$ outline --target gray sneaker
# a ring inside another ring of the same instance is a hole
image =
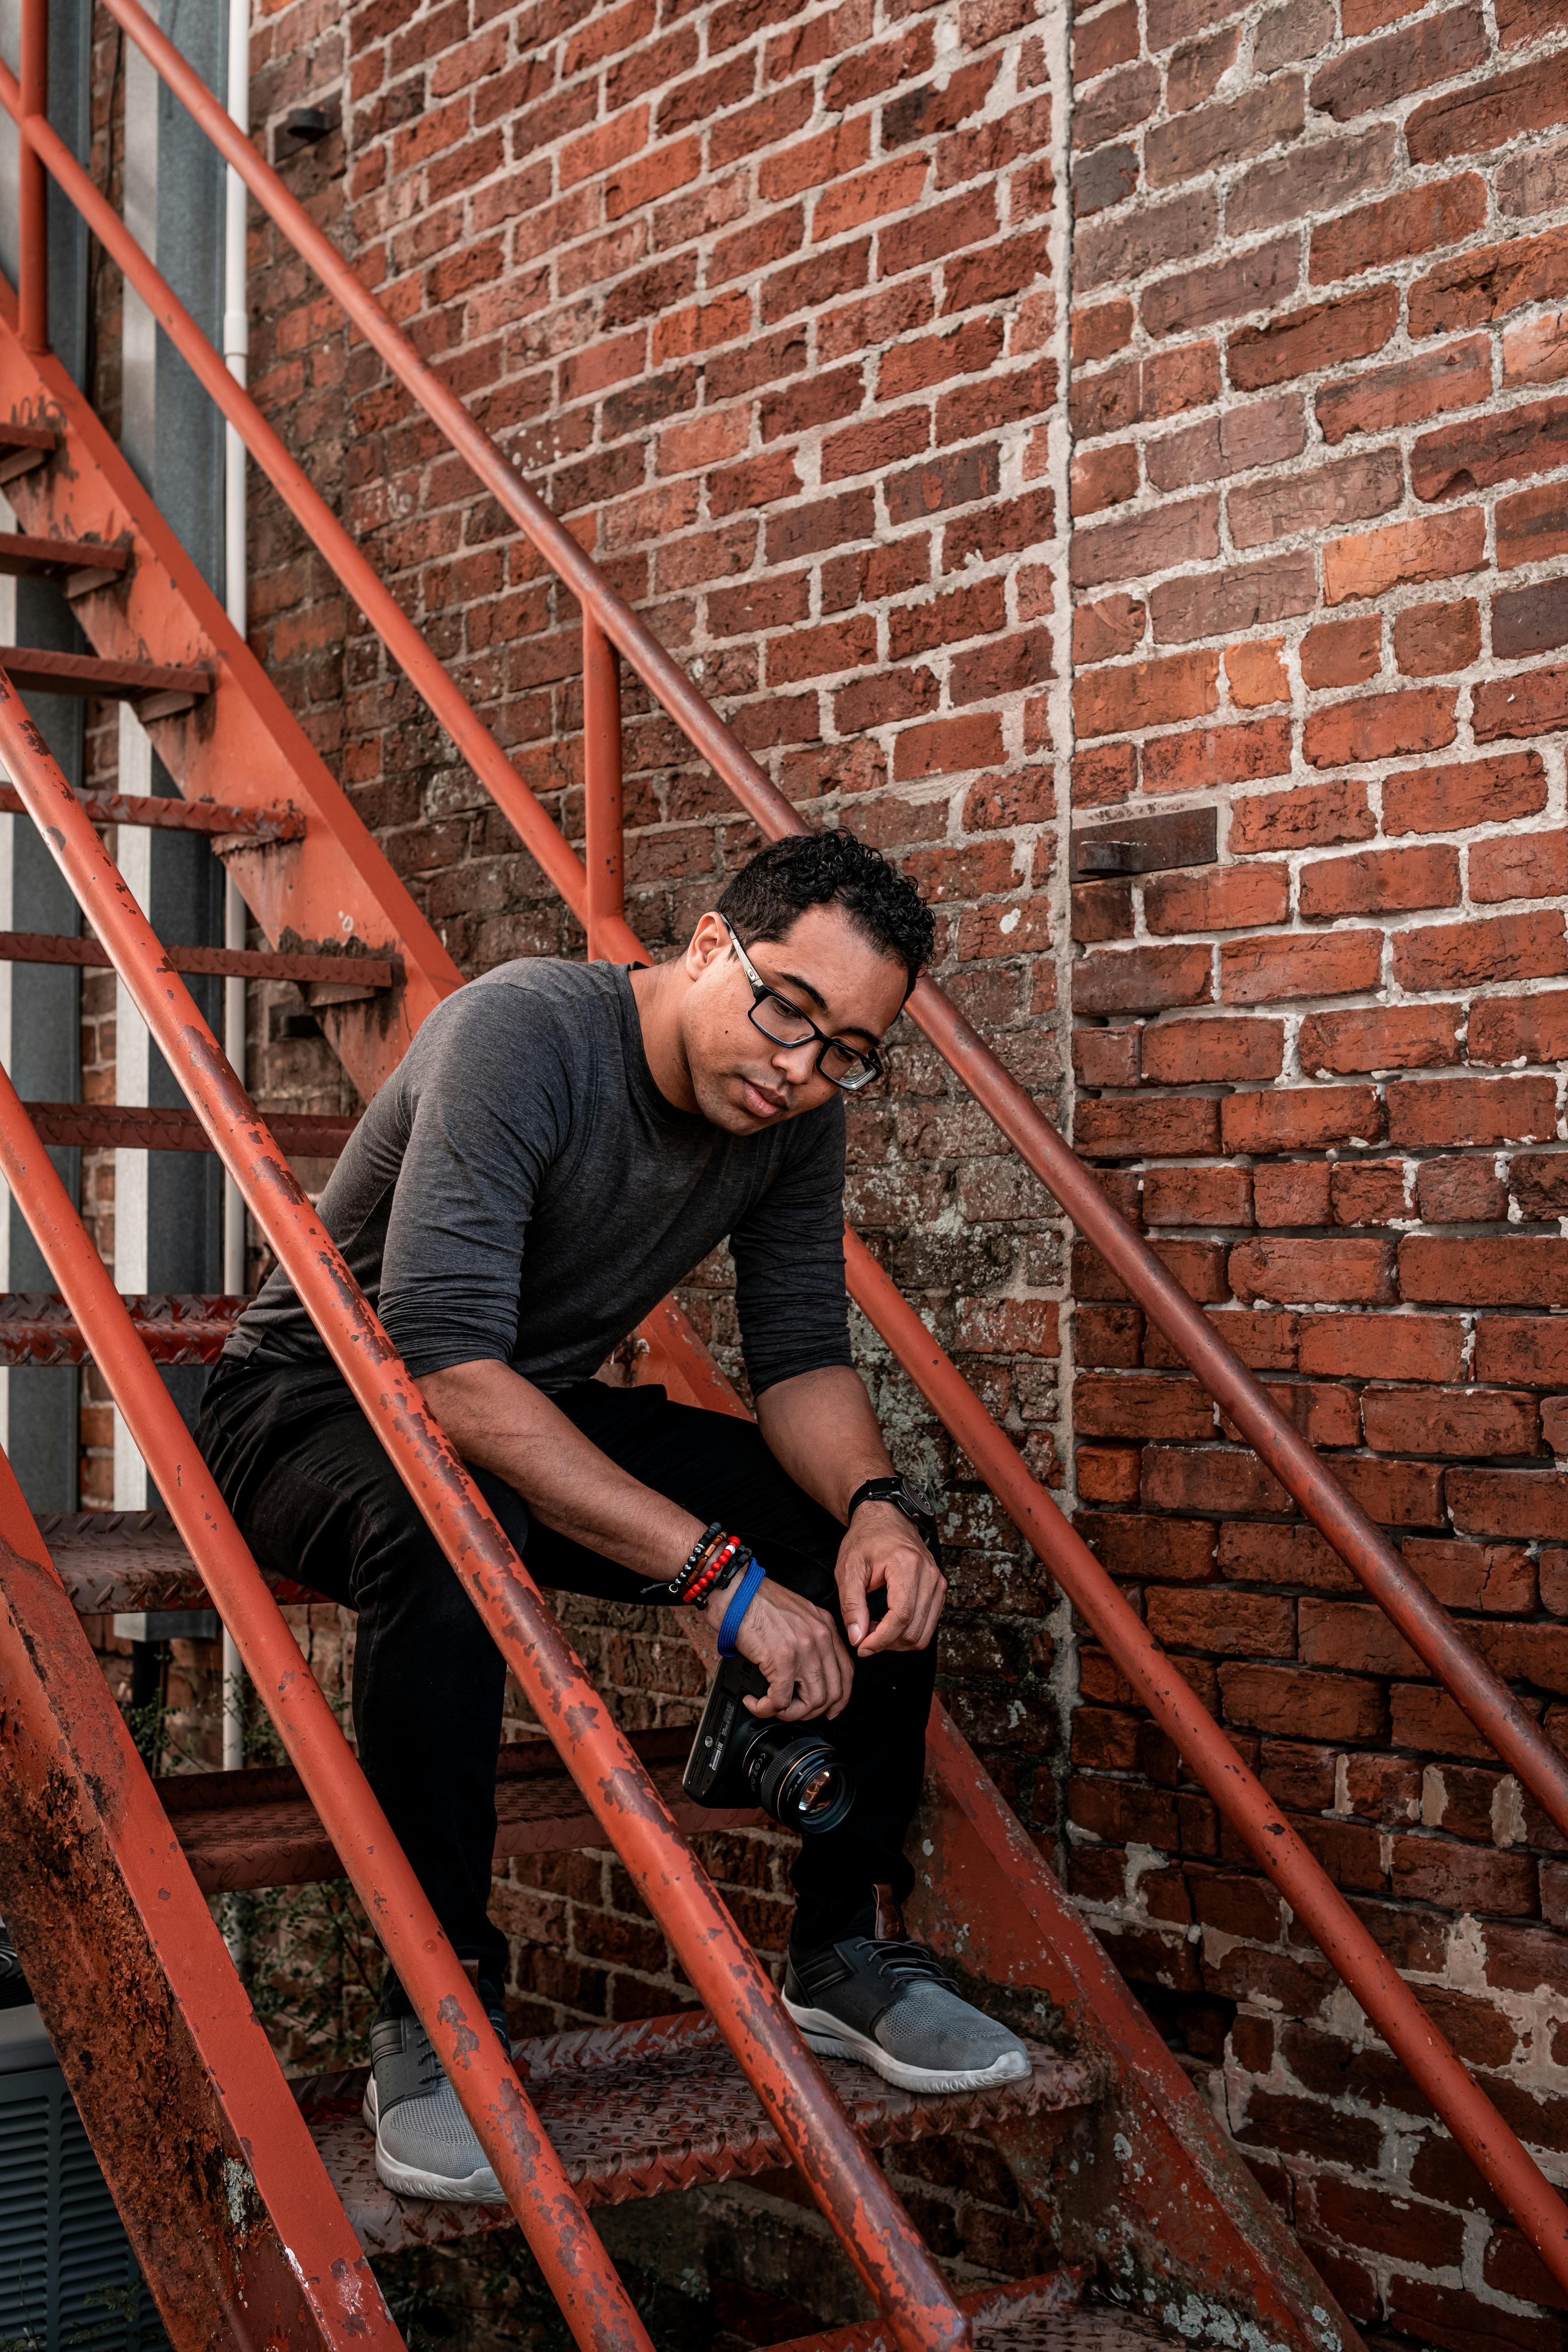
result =
[[[376,2136],[376,2170],[383,2183],[396,2195],[446,2201],[505,2203],[505,2196],[426,2033],[416,2016],[376,2019],[371,2033],[372,2074],[364,2096],[362,2115]]]
[[[1025,2078],[1032,2072],[1028,2049],[1013,2032],[963,2000],[929,1948],[908,1938],[855,1936],[809,1954],[790,1953],[784,1988],[784,2005],[814,2053],[868,2063],[886,2080],[910,2091],[931,2093],[978,2090]]]

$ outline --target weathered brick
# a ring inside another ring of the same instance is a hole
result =
[[[1559,399],[1524,404],[1488,419],[1446,428],[1418,438],[1411,452],[1411,486],[1416,496],[1429,502],[1474,492],[1495,483],[1559,468],[1568,458],[1568,400]]]
[[[1223,1144],[1226,1150],[1261,1154],[1279,1151],[1316,1150],[1380,1140],[1384,1131],[1384,1110],[1374,1089],[1369,1087],[1275,1087],[1267,1092],[1232,1094],[1221,1106]],[[1329,1170],[1317,1169],[1269,1172],[1328,1177]],[[1269,1222],[1302,1223],[1314,1221],[1293,1215],[1286,1219],[1270,1218]]]
[[[1348,858],[1318,860],[1302,866],[1299,904],[1304,919],[1332,920],[1348,915],[1393,912],[1458,904],[1461,894],[1458,852],[1446,845],[1403,850],[1368,851]]]
[[[1393,773],[1384,780],[1383,793],[1384,831],[1391,835],[1458,830],[1479,824],[1508,821],[1534,814],[1545,805],[1547,785],[1542,756],[1534,751],[1443,767]]]
[[[1260,163],[1236,182],[1226,200],[1226,231],[1237,237],[1299,221],[1307,214],[1331,211],[1388,184],[1394,167],[1397,136],[1394,124],[1380,124],[1362,133],[1314,142],[1291,155]]]
[[[1124,362],[1092,375],[1076,377],[1069,396],[1069,410],[1075,436],[1081,440],[1177,415],[1189,408],[1204,405],[1217,396],[1220,381],[1219,354],[1213,342],[1198,342],[1142,359]]]
[[[1526,304],[1544,301],[1568,292],[1568,229],[1558,229],[1541,236],[1479,248],[1439,265],[1412,287],[1408,299],[1410,334],[1419,339],[1451,329],[1484,325]]]
[[[1381,530],[1330,542],[1323,551],[1324,596],[1331,604],[1383,594],[1400,584],[1459,575],[1480,569],[1485,558],[1486,518],[1479,508],[1468,508],[1450,515],[1385,526]]]
[[[1419,1303],[1547,1307],[1568,1304],[1568,1242],[1516,1235],[1506,1239],[1408,1236],[1400,1244],[1399,1278],[1403,1296]]]
[[[1331,1240],[1258,1240],[1238,1244],[1230,1253],[1228,1270],[1233,1291],[1247,1304],[1258,1299],[1291,1303],[1373,1305],[1391,1301],[1397,1296],[1394,1244],[1382,1240],[1337,1238]]]
[[[1350,49],[1319,71],[1310,87],[1311,106],[1342,121],[1405,97],[1424,87],[1454,77],[1484,61],[1488,40],[1479,10],[1462,6]]]
[[[1568,498],[1561,485],[1552,484],[1499,501],[1494,513],[1498,567],[1507,569],[1549,558],[1568,546]]]
[[[1380,1008],[1308,1015],[1302,1022],[1298,1039],[1302,1069],[1316,1076],[1452,1065],[1458,1059],[1458,1007],[1433,1004]]]
[[[1208,1438],[1214,1432],[1214,1407],[1196,1381],[1150,1374],[1123,1375],[1080,1372],[1073,1383],[1074,1427],[1086,1438],[1125,1438],[1138,1441]]]
[[[1568,892],[1568,835],[1560,830],[1549,833],[1524,835],[1475,843],[1469,853],[1469,886],[1472,898],[1482,903],[1521,898],[1553,897]]]
[[[1470,1060],[1493,1065],[1526,1061],[1549,1063],[1568,1058],[1568,992],[1548,992],[1518,1000],[1489,1000],[1477,1003],[1472,1009],[1468,1044]]]
[[[1230,338],[1226,347],[1226,366],[1231,382],[1238,390],[1254,390],[1339,365],[1381,349],[1394,331],[1398,318],[1399,298],[1392,288],[1375,288],[1336,302],[1317,304],[1257,329],[1243,329]]]
[[[1290,726],[1289,720],[1273,719],[1190,730],[1179,735],[1152,738],[1142,747],[1143,788],[1150,795],[1207,789],[1287,772],[1290,765]]]
[[[1403,467],[1397,450],[1388,449],[1343,460],[1301,474],[1287,475],[1252,484],[1230,493],[1227,513],[1235,545],[1247,549],[1285,537],[1375,517],[1399,504],[1404,493]]]
[[[1323,1673],[1294,1665],[1233,1664],[1219,1668],[1226,1718],[1232,1723],[1268,1730],[1276,1736],[1309,1738],[1336,1741],[1377,1739],[1385,1735],[1386,1713],[1382,1691],[1375,1682],[1353,1675]]]
[[[1334,1377],[1375,1378],[1386,1376],[1391,1364],[1397,1363],[1403,1380],[1458,1382],[1464,1364],[1465,1329],[1460,1318],[1426,1316],[1353,1315],[1302,1316],[1299,1334],[1299,1357],[1302,1371]]]
[[[1285,920],[1289,909],[1289,877],[1281,866],[1212,868],[1200,875],[1178,874],[1151,878],[1144,888],[1144,914],[1148,929],[1157,934],[1218,931],[1250,928]]]
[[[1317,601],[1316,566],[1310,553],[1300,552],[1250,565],[1210,569],[1202,574],[1159,583],[1150,593],[1150,612],[1158,643],[1184,643],[1199,637],[1234,634],[1310,611]],[[1266,700],[1286,699],[1284,693],[1260,698]]]
[[[1454,740],[1458,730],[1453,690],[1445,688],[1421,688],[1369,697],[1318,712],[1307,719],[1303,735],[1303,752],[1310,764],[1321,767],[1352,764],[1439,749]]]
[[[1383,433],[1455,408],[1472,406],[1489,396],[1491,386],[1490,350],[1486,338],[1471,335],[1415,359],[1361,373],[1346,382],[1322,386],[1314,397],[1317,417],[1326,440],[1334,445],[1354,433]]]
[[[1144,1077],[1152,1084],[1258,1080],[1276,1077],[1281,1066],[1283,1031],[1279,1022],[1234,1018],[1173,1021],[1144,1031],[1142,1059]]]
[[[1218,498],[1213,497],[1164,505],[1129,520],[1075,532],[1070,562],[1074,583],[1089,587],[1124,579],[1138,580],[1181,563],[1211,559],[1218,553]]]
[[[1428,164],[1457,155],[1480,153],[1568,120],[1568,61],[1559,57],[1542,59],[1524,69],[1495,77],[1427,102],[1413,111],[1405,129],[1411,162]]]
[[[1207,1097],[1186,1097],[1170,1101],[1110,1098],[1079,1103],[1074,1118],[1074,1146],[1082,1156],[1100,1158],[1148,1158],[1169,1154],[1206,1153],[1217,1149],[1219,1137],[1218,1105]]]
[[[1394,617],[1394,647],[1396,665],[1403,675],[1417,677],[1436,676],[1469,667],[1479,657],[1482,640],[1479,604],[1472,598],[1407,607]]]
[[[1313,284],[1330,283],[1458,242],[1479,229],[1487,218],[1486,185],[1476,174],[1464,174],[1452,181],[1432,184],[1383,201],[1314,229],[1310,241],[1309,279]]]
[[[1079,1014],[1094,1014],[1153,1011],[1210,1000],[1212,952],[1205,947],[1172,946],[1088,954],[1074,970],[1074,1001]]]
[[[1205,715],[1218,705],[1218,654],[1201,653],[1088,672],[1074,682],[1074,712],[1079,735],[1082,739]]]
[[[1145,1223],[1151,1228],[1164,1226],[1223,1225],[1249,1226],[1252,1222],[1250,1173],[1242,1168],[1183,1166],[1146,1171],[1143,1186]],[[1184,1107],[1190,1097],[1159,1106],[1163,1111]],[[1218,1149],[1217,1117],[1214,1141],[1206,1149]]]
[[[1152,186],[1162,187],[1257,156],[1300,135],[1305,114],[1304,87],[1298,77],[1285,76],[1258,84],[1237,100],[1184,112],[1151,131],[1144,142],[1145,165]]]
[[[1397,934],[1394,941],[1394,973],[1401,988],[1424,991],[1560,975],[1568,970],[1562,913],[1543,911],[1445,924]]]
[[[1288,237],[1156,282],[1144,292],[1140,308],[1144,326],[1153,337],[1188,331],[1269,307],[1294,292],[1300,277],[1299,247],[1295,238]],[[1242,382],[1231,362],[1232,381]]]
[[[1074,270],[1075,287],[1085,293],[1106,285],[1123,284],[1174,261],[1191,259],[1209,250],[1218,228],[1218,200],[1212,190],[1203,190],[1083,228],[1075,238]],[[1128,183],[1106,201],[1117,202],[1131,189]],[[1081,177],[1081,166],[1075,175],[1075,192]],[[1101,152],[1119,156],[1123,151],[1112,149]]]
[[[1292,849],[1372,838],[1376,829],[1364,786],[1350,779],[1331,784],[1292,788],[1289,791],[1248,795],[1234,803],[1229,845],[1234,855]]]

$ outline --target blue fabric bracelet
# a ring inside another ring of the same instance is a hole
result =
[[[735,1654],[735,1637],[765,1574],[763,1567],[753,1558],[731,1600],[719,1629],[717,1643],[719,1655],[723,1658]]]

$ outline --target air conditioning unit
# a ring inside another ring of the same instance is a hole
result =
[[[0,2009],[0,2352],[168,2352],[168,2341],[35,2005]]]

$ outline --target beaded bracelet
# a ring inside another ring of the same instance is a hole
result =
[[[716,1591],[724,1591],[751,1558],[749,1550],[737,1538],[727,1535],[719,1522],[711,1523],[694,1546],[675,1579],[668,1582],[658,1582],[643,1588],[643,1598],[661,1598],[672,1605],[700,1606]]]

